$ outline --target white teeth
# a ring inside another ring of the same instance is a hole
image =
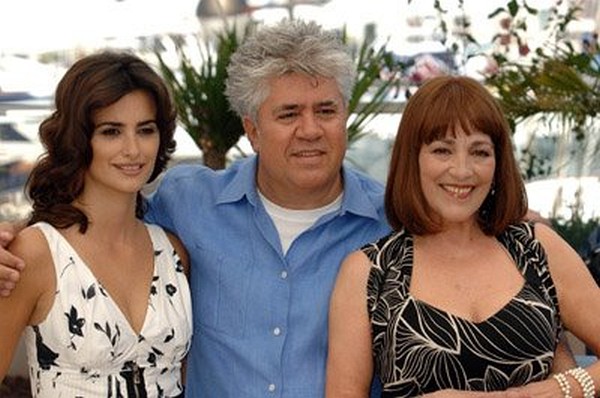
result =
[[[464,195],[470,192],[473,189],[470,187],[463,187],[449,186],[445,186],[444,188],[455,195],[460,196]]]
[[[319,154],[321,152],[317,151],[300,151],[302,152],[297,152],[296,155],[300,157],[314,156]]]
[[[140,169],[143,167],[140,165],[120,165],[116,167],[126,171],[135,171]]]

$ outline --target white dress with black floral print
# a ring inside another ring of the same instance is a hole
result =
[[[192,332],[192,316],[189,286],[180,261],[165,233],[159,226],[147,225],[154,249],[154,269],[146,317],[140,333],[134,331],[119,308],[72,247],[56,229],[46,223],[36,223],[47,239],[56,269],[56,294],[53,306],[45,320],[41,324],[26,328],[25,336],[32,392],[35,397],[173,397],[182,394],[181,362],[189,348]]]

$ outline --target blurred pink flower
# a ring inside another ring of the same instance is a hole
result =
[[[416,58],[415,63],[408,71],[408,77],[411,82],[418,85],[433,77],[444,75],[449,73],[449,67],[442,61],[429,54],[425,54]]]
[[[498,73],[499,72],[499,68],[498,64],[494,58],[489,57],[488,56],[486,65],[482,71],[483,75],[486,76],[492,76]]]
[[[508,17],[507,17],[500,19],[500,25],[503,29],[508,30],[510,27],[512,22],[512,18]]]
[[[529,54],[530,50],[529,46],[526,44],[521,44],[519,47],[519,53],[521,56],[525,56]]]

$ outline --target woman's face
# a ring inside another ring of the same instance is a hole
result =
[[[476,222],[478,211],[489,192],[493,181],[496,162],[493,142],[489,136],[479,131],[473,131],[468,135],[458,126],[454,137],[449,131],[444,138],[422,146],[419,155],[420,182],[427,203],[441,220],[442,224],[446,226],[457,223]]]
[[[149,179],[153,171],[160,143],[160,135],[156,120],[156,106],[152,96],[146,92],[139,89],[124,96],[114,103],[97,111],[93,116],[94,126],[91,142],[93,157],[86,174],[85,189],[94,187],[109,190],[130,193],[137,193]]]

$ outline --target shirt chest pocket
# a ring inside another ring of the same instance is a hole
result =
[[[245,329],[248,301],[248,288],[251,276],[251,259],[241,257],[231,253],[219,253],[215,251],[197,246],[192,257],[191,278],[191,284],[194,315],[194,322],[202,326],[236,337],[242,337]]]

